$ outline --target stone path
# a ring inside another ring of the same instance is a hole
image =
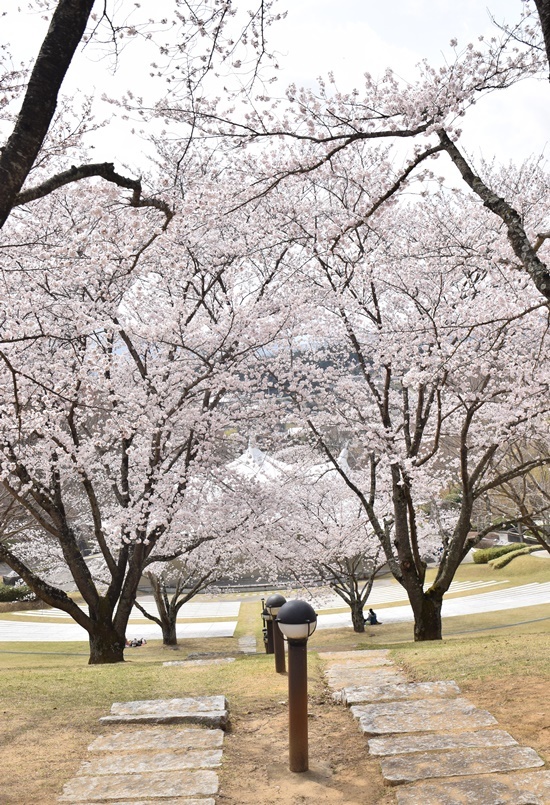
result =
[[[100,719],[104,723],[115,723],[126,726],[124,730],[99,736],[88,748],[90,758],[82,763],[76,777],[67,783],[58,801],[62,803],[79,803],[83,805],[115,803],[129,805],[215,805],[213,797],[217,792],[219,784],[217,770],[221,763],[224,729],[227,724],[227,704],[224,696],[167,700],[158,700],[116,703],[111,707],[111,716]],[[215,728],[196,726],[179,730],[170,726],[174,721],[192,723],[213,724]],[[133,729],[129,726],[146,720],[154,720],[155,725]]]
[[[192,723],[204,725],[212,728],[225,729],[228,721],[228,710],[225,696],[200,697],[163,700],[147,700],[124,702],[115,702],[111,707],[111,714],[100,718],[101,723],[122,723],[126,724],[145,723]]]
[[[550,582],[546,583],[535,583],[452,599],[448,600],[444,599],[442,607],[442,618],[507,610],[550,603]],[[410,605],[381,609],[377,614],[382,623],[412,622],[414,618]],[[351,627],[352,623],[349,611],[342,613],[319,615],[317,628],[326,628]],[[371,602],[369,597],[369,607]]]
[[[532,748],[520,746],[510,734],[497,728],[496,719],[488,712],[478,708],[462,696],[455,682],[409,683],[401,670],[394,666],[385,650],[324,653],[318,655],[327,662],[326,677],[336,699],[349,706],[363,733],[369,737],[369,752],[380,758],[382,774],[388,784],[397,786],[397,805],[550,805],[550,771],[539,770],[545,763]]]

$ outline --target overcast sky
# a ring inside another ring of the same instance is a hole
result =
[[[287,18],[269,30],[270,45],[278,54],[280,65],[278,95],[289,82],[312,86],[318,76],[333,72],[340,89],[361,88],[363,73],[380,74],[388,67],[404,79],[415,78],[415,65],[424,58],[437,65],[452,57],[449,41],[456,37],[462,46],[494,30],[490,15],[491,10],[497,21],[511,23],[519,19],[523,0],[400,0],[279,0],[279,8],[289,8]],[[503,93],[494,93],[468,112],[461,144],[474,156],[496,157],[500,161],[518,160],[544,152],[550,131],[550,87],[547,81],[528,80]],[[137,41],[123,56],[121,63],[124,68],[116,78],[106,72],[107,61],[97,61],[99,51],[81,52],[71,68],[67,89],[99,94],[131,86],[136,95],[142,90],[135,76],[154,59],[153,50],[144,55],[143,46]],[[0,37],[12,40],[16,55],[35,50],[44,32],[44,24],[36,14],[29,18],[14,0],[0,0],[0,13],[5,12]],[[139,149],[112,130],[96,136],[95,159],[113,159],[115,150],[119,159],[130,158],[136,164],[139,160]],[[171,0],[154,0],[155,11],[170,4]],[[116,0],[119,8],[133,5],[129,0]],[[254,0],[237,0],[246,7],[254,5]],[[142,9],[148,11],[151,0],[143,0]]]

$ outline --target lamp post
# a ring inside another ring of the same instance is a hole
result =
[[[266,607],[264,605],[261,613],[264,624],[264,629],[263,629],[266,654],[274,654],[274,642],[273,638],[274,628],[274,624],[273,619]],[[262,604],[264,603],[262,599]]]
[[[302,600],[291,600],[279,609],[276,621],[288,643],[289,729],[289,769],[294,772],[303,772],[308,770],[308,709],[307,686],[307,640],[315,630],[317,623],[317,616],[311,605]]]
[[[273,637],[273,644],[275,659],[275,672],[284,674],[286,670],[285,651],[283,637],[275,621],[280,608],[286,603],[286,598],[280,594],[276,593],[269,596],[266,601],[265,607],[272,619]]]

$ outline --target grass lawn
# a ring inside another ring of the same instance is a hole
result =
[[[225,745],[221,787],[225,803],[286,803],[312,801],[368,805],[393,801],[381,782],[377,763],[368,758],[364,741],[346,710],[333,704],[324,686],[318,650],[387,647],[413,680],[455,679],[473,703],[487,708],[523,745],[532,746],[550,761],[550,707],[547,703],[550,680],[550,607],[537,607],[449,619],[444,623],[444,641],[418,644],[411,641],[412,623],[369,628],[362,636],[348,629],[319,630],[310,640],[309,675],[311,710],[310,735],[311,756],[330,776],[316,778],[320,793],[292,791],[284,800],[286,721],[287,679],[274,673],[272,658],[262,654],[238,656],[238,636],[255,634],[261,647],[261,624],[258,601],[243,602],[235,637],[182,641],[180,652],[165,650],[156,641],[127,652],[127,663],[111,666],[88,666],[86,643],[0,643],[0,711],[3,727],[0,755],[3,805],[52,805],[85,756],[88,744],[105,729],[97,721],[117,701],[225,693],[230,703],[232,728]],[[507,579],[516,584],[550,580],[550,563],[525,555],[498,572],[486,566],[464,565],[459,571],[458,580]],[[238,658],[235,664],[189,668],[163,667],[162,662],[202,652],[219,652]],[[280,793],[264,791],[266,783],[278,778]],[[278,757],[278,766],[269,763],[272,756]],[[300,775],[294,775],[291,783],[298,785]]]

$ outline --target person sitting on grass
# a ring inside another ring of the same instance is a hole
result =
[[[381,621],[378,621],[377,616],[373,609],[371,607],[368,611],[368,614],[366,619],[366,623],[369,625],[381,625]]]

